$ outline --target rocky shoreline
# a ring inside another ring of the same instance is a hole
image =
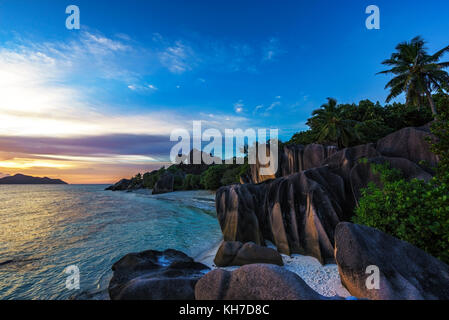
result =
[[[279,169],[275,175],[267,177],[258,175],[260,164],[252,165],[250,175],[244,179],[247,183],[219,188],[216,194],[216,210],[224,240],[218,248],[197,258],[198,262],[180,252],[169,250],[162,252],[149,251],[127,255],[113,265],[114,276],[108,288],[111,299],[199,299],[312,300],[343,299],[353,296],[358,299],[389,300],[422,299],[449,299],[449,266],[412,245],[372,228],[349,223],[363,188],[371,182],[380,185],[382,181],[369,169],[372,163],[386,163],[402,172],[407,179],[429,180],[433,173],[431,169],[439,160],[429,149],[426,138],[433,138],[428,126],[416,128],[405,128],[374,143],[340,150],[320,145],[298,146],[286,146],[280,154]]]

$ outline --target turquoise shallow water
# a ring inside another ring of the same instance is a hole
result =
[[[86,293],[104,292],[111,274],[110,269],[113,263],[127,253],[152,249],[161,250],[172,248],[180,250],[194,257],[215,245],[221,238],[220,228],[214,214],[213,195],[206,192],[182,192],[152,197],[148,192],[131,193],[104,191],[105,185],[24,185],[12,186],[0,186],[0,299],[67,299],[73,297],[86,297]],[[66,290],[65,283],[67,276],[64,272],[65,268],[71,265],[77,265],[80,271],[80,290]]]

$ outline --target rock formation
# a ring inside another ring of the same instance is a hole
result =
[[[172,250],[167,250],[163,252],[150,250],[139,253],[132,253],[125,256],[112,266],[113,274],[108,290],[111,300],[194,300],[194,287],[199,278],[209,271],[208,267],[195,261],[180,251]]]
[[[218,250],[214,262],[217,267],[236,266],[241,266],[249,264],[255,264],[259,263],[274,264],[281,266],[283,266],[282,256],[275,250],[270,248],[259,246],[251,242],[246,243],[244,244],[240,242],[228,242],[224,241]]]
[[[250,165],[250,175],[245,181],[256,183],[261,183],[265,181],[285,176],[321,166],[323,161],[339,150],[333,146],[325,146],[318,144],[312,144],[307,146],[299,145],[292,145],[284,146],[283,149],[279,151],[278,158],[278,171],[270,175],[260,175],[260,168],[263,167],[260,163],[258,157],[256,157],[256,164]],[[267,146],[267,155],[270,156],[270,150]]]
[[[217,214],[223,233],[225,241],[255,242],[256,244],[263,245],[266,238],[276,244],[279,252],[286,254],[297,253],[314,256],[323,263],[334,261],[333,254],[333,248],[334,228],[341,220],[343,216],[342,205],[345,200],[344,186],[343,179],[325,167],[320,167],[257,185],[248,184],[225,187],[218,190],[216,196],[216,204]]]
[[[172,192],[174,191],[174,176],[173,174],[169,172],[165,172],[159,179],[155,184],[152,191],[152,194],[160,194]]]
[[[116,191],[123,191],[127,190],[131,182],[132,181],[127,179],[123,179],[113,185],[105,189],[105,190]]]
[[[196,285],[195,290],[195,296],[196,300],[329,300],[329,298],[322,296],[309,287],[299,276],[279,266],[262,264],[251,264],[240,268],[231,272],[221,269],[213,270],[200,279]]]
[[[279,252],[286,254],[296,253],[313,256],[325,263],[333,261],[334,233],[336,225],[342,221],[349,221],[352,217],[354,209],[361,195],[361,189],[366,187],[370,181],[380,185],[379,177],[370,170],[370,163],[389,163],[391,167],[400,169],[407,179],[417,178],[428,181],[432,176],[419,165],[421,159],[434,166],[438,158],[431,153],[425,137],[433,137],[426,126],[419,128],[406,128],[380,140],[378,144],[369,144],[338,150],[334,147],[313,144],[308,146],[285,146],[279,157],[279,168],[275,176],[259,176],[260,164],[251,165],[250,177],[241,180],[247,184],[223,187],[217,191],[216,198],[217,216],[222,229],[225,241],[253,242],[258,245],[264,245],[266,240],[270,240],[276,245]]]
[[[334,146],[325,146],[318,144],[312,144],[307,146],[297,145],[293,145],[285,146],[281,155],[280,168],[281,176],[286,176],[306,170],[322,166],[323,161],[332,155],[338,152],[338,148]]]
[[[416,128],[412,127],[406,128],[393,133],[378,141],[377,146],[377,150],[383,155],[391,157],[398,157],[405,158],[418,164],[423,160],[429,167],[435,167],[438,162],[438,157],[430,151],[430,146],[426,139],[428,138],[435,139],[434,135],[431,133],[428,125]]]
[[[399,240],[376,229],[349,223],[342,223],[337,226],[335,233],[335,256],[342,282],[351,294],[356,297],[377,300],[417,300],[424,299],[433,300],[440,299],[449,300],[449,266],[421,250],[406,242]],[[369,289],[366,284],[367,280],[371,283],[371,279],[366,279],[371,275],[366,273],[368,266],[376,266],[380,274],[379,289],[373,288]]]

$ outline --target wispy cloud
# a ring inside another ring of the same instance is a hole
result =
[[[128,89],[132,90],[133,91],[142,93],[149,92],[153,92],[158,91],[158,89],[155,85],[151,84],[139,85],[141,84],[130,84],[132,85],[128,85]]]
[[[262,105],[258,105],[254,108],[253,113],[253,115],[255,115],[259,112],[258,111],[264,108],[264,105],[260,104]]]
[[[0,106],[0,169],[3,174],[10,174],[22,168],[29,173],[46,174],[45,168],[67,173],[70,169],[70,178],[78,182],[95,182],[87,174],[93,170],[101,172],[105,176],[114,172],[113,178],[127,170],[159,165],[166,161],[170,146],[169,135],[174,128],[191,128],[192,120],[203,120],[205,127],[224,128],[244,128],[254,124],[251,119],[244,117],[246,107],[242,99],[233,104],[234,112],[197,114],[181,112],[174,108],[159,106],[133,109],[122,101],[115,104],[104,99],[108,84],[112,84],[127,97],[156,93],[162,84],[153,81],[155,72],[171,73],[175,77],[188,72],[199,72],[194,76],[200,84],[207,81],[199,76],[202,68],[212,68],[218,72],[233,72],[255,70],[260,62],[260,47],[243,43],[228,44],[222,41],[205,41],[181,39],[174,40],[166,39],[160,34],[153,34],[154,47],[142,47],[128,35],[120,34],[110,37],[94,31],[84,31],[72,35],[67,41],[43,42],[33,42],[18,38],[0,49],[0,95],[2,99]],[[97,167],[103,161],[104,167]],[[176,87],[181,88],[182,81]],[[156,96],[162,94],[162,89]]]
[[[262,104],[256,106],[253,111],[253,115],[255,115],[259,113],[264,116],[268,116],[272,113],[269,112],[282,105],[281,101],[279,101],[281,98],[281,96],[276,96],[275,98],[276,100],[271,103],[266,107]]]
[[[212,68],[216,71],[223,72],[240,72],[257,73],[262,64],[272,61],[285,52],[281,48],[280,41],[276,38],[270,38],[265,43],[230,42],[214,39],[210,39],[204,36],[196,36],[191,38],[175,39],[170,39],[158,33],[154,33],[152,38],[154,43],[158,46],[158,55],[160,63],[171,72],[175,74],[182,74],[189,71],[194,71],[198,69]]]
[[[65,175],[69,169],[71,182],[96,182],[94,177],[88,177],[88,172],[103,172],[102,180],[109,174],[108,180],[115,179],[117,174],[138,168],[160,165],[159,160],[168,155],[170,146],[169,135],[172,129],[188,126],[188,118],[160,106],[157,111],[123,112],[97,97],[103,88],[104,78],[124,83],[129,90],[139,90],[156,91],[157,87],[151,83],[142,83],[139,73],[122,62],[124,55],[134,55],[134,49],[130,45],[95,34],[84,32],[77,38],[65,43],[30,43],[22,41],[0,49],[0,95],[2,99],[0,106],[0,171],[8,174],[18,172],[48,175],[49,170],[57,170]],[[89,69],[89,81],[77,81]],[[103,161],[101,169],[95,159]],[[105,171],[105,166],[109,164],[109,172]]]
[[[281,105],[281,103],[282,102],[277,101],[273,102],[269,107],[267,107],[266,111],[270,111],[277,107]]]
[[[286,53],[281,48],[279,39],[272,37],[274,38],[270,38],[263,48],[263,57],[262,59],[264,62],[271,61],[275,60],[278,56],[284,53]]]
[[[176,74],[180,74],[193,69],[196,64],[196,56],[194,50],[189,46],[185,44],[181,41],[176,41],[174,44],[167,47],[161,52],[159,53],[159,57],[162,64],[164,66],[171,72]]]
[[[234,109],[236,113],[242,113],[244,110],[244,106],[245,106],[243,102],[243,100],[240,100],[234,104]]]

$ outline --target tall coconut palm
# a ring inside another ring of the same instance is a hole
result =
[[[409,42],[404,42],[399,44],[396,48],[397,51],[392,54],[390,58],[382,62],[382,64],[393,67],[391,69],[380,72],[379,74],[392,74],[395,76],[392,80],[388,82],[385,88],[390,89],[390,93],[386,101],[389,102],[404,92],[406,95],[407,104],[414,104],[418,106],[422,103],[425,97],[426,97],[431,108],[433,115],[436,116],[437,112],[434,101],[431,94],[436,91],[449,91],[449,74],[442,69],[449,67],[449,62],[439,62],[442,56],[449,51],[449,46],[446,47],[432,55],[429,55],[425,47],[425,41],[420,37],[416,37]]]
[[[322,105],[320,109],[313,111],[312,115],[313,117],[308,121],[308,125],[317,133],[316,139],[321,143],[331,143],[335,144],[340,148],[349,146],[354,139],[359,138],[356,129],[357,121],[345,119],[342,108],[338,107],[337,100],[328,97],[328,103]]]

